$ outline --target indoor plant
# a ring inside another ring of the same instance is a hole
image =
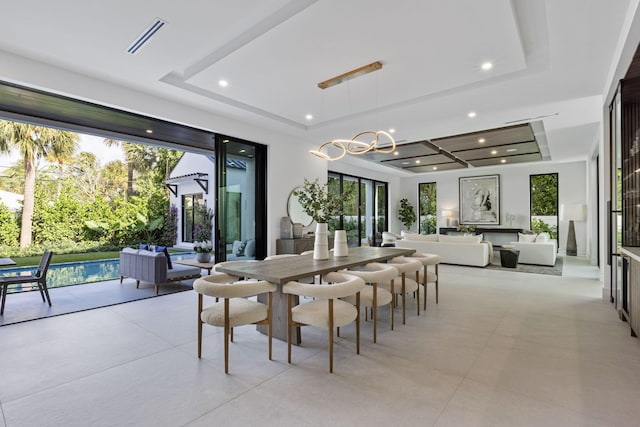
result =
[[[327,223],[333,217],[342,213],[343,209],[343,203],[350,197],[350,193],[346,192],[340,195],[330,192],[327,184],[320,184],[317,178],[313,181],[305,179],[301,190],[294,191],[294,195],[298,197],[299,202],[305,212],[317,222],[316,229],[314,247],[314,259],[328,259],[329,255],[328,250],[328,230]]]
[[[416,222],[416,213],[414,208],[406,198],[400,199],[400,208],[398,212],[398,217],[407,230],[410,230],[411,226]]]

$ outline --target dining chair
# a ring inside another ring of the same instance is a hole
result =
[[[51,303],[46,280],[48,270],[53,253],[50,251],[45,251],[42,256],[35,274],[27,276],[9,276],[0,278],[0,286],[1,300],[0,315],[3,315],[4,311],[6,298],[8,291],[8,286],[12,284],[37,283],[43,302],[45,302],[45,296],[49,306],[51,308]]]
[[[278,289],[276,285],[266,281],[238,281],[231,283],[226,282],[222,274],[202,277],[194,281],[194,289],[198,294],[198,358],[201,358],[202,348],[202,328],[205,323],[210,325],[224,328],[224,351],[225,373],[228,373],[229,357],[229,344],[232,328],[248,324],[263,325],[268,325],[268,358],[272,361],[272,293]],[[247,298],[268,292],[268,303],[264,304]],[[203,295],[222,299],[205,308],[203,306]]]
[[[363,289],[360,293],[360,306],[365,308],[365,322],[367,319],[367,310],[371,307],[373,326],[373,342],[377,343],[377,307],[383,306],[388,304],[390,308],[390,326],[392,331],[394,327],[394,317],[393,296],[390,291],[378,286],[378,283],[393,281],[399,274],[397,269],[390,265],[381,263],[370,263],[358,269],[348,269],[347,273],[362,278],[367,285]],[[355,305],[355,296],[349,296],[342,299]]]
[[[418,274],[417,282],[423,285],[424,289],[423,292],[424,298],[423,309],[426,310],[427,302],[427,283],[435,283],[436,300],[436,304],[438,304],[439,292],[438,267],[441,260],[440,255],[416,252],[406,257],[419,260],[423,266],[423,270]],[[435,265],[435,273],[428,270],[429,265]]]
[[[329,372],[333,373],[333,337],[334,329],[348,324],[356,320],[356,352],[360,354],[360,324],[359,320],[360,298],[360,292],[365,286],[364,280],[359,277],[345,273],[331,272],[324,277],[329,283],[322,286],[292,281],[283,286],[282,291],[288,295],[287,301],[288,309],[288,330],[287,334],[288,350],[288,363],[291,363],[292,328],[303,326],[327,327],[328,331],[329,361]],[[297,305],[293,304],[294,296],[303,296],[316,298],[313,301]],[[355,305],[340,299],[355,294]]]
[[[385,282],[379,284],[395,295],[401,295],[403,308],[403,324],[406,324],[406,295],[416,293],[419,301],[419,288],[418,281],[413,279],[411,275],[418,279],[419,270],[423,267],[421,262],[417,260],[413,260],[404,256],[396,257],[388,261],[388,264],[396,268],[400,275],[400,288],[392,282]],[[417,315],[420,315],[420,303],[417,304]]]

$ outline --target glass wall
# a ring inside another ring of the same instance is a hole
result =
[[[557,240],[558,228],[558,173],[530,175],[530,229],[538,233],[543,232],[548,232],[551,238]]]
[[[200,218],[197,217],[199,211],[197,207],[203,204],[203,193],[197,194],[188,194],[182,196],[182,234],[184,242],[194,242],[194,224],[200,223]]]
[[[349,199],[344,203],[343,215],[335,217],[329,224],[329,231],[334,231],[341,228],[346,231],[349,246],[367,245],[378,246],[382,243],[382,232],[387,230],[388,206],[387,183],[365,178],[330,172],[328,176],[328,185],[329,191],[339,194],[350,193]]]
[[[437,231],[437,184],[434,182],[430,183],[419,183],[418,195],[419,205],[418,232],[421,234],[435,234]]]

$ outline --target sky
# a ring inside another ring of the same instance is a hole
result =
[[[90,135],[80,134],[80,138],[78,151],[75,153],[86,152],[90,152],[96,155],[96,157],[102,166],[113,160],[124,160],[124,155],[120,147],[108,147],[103,142],[104,138]],[[15,151],[10,155],[0,154],[0,176],[4,169],[14,166],[20,160],[20,156]]]

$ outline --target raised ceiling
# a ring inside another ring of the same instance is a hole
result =
[[[631,4],[629,0],[570,0],[544,1],[518,0],[403,1],[367,0],[262,0],[153,2],[138,0],[95,2],[30,0],[5,4],[2,13],[9,17],[0,28],[0,79],[120,108],[133,109],[131,99],[159,99],[199,109],[211,117],[211,130],[228,134],[226,119],[286,135],[311,146],[369,129],[396,129],[395,138],[401,141],[437,141],[453,135],[465,135],[515,124],[541,121],[548,148],[548,158],[555,161],[585,159],[599,134],[603,95],[625,23]],[[318,89],[317,83],[373,61],[382,61],[383,69],[324,90]],[[130,45],[157,17],[167,22],[134,56],[125,51]],[[150,111],[134,111],[169,119],[172,115],[170,104],[148,101]],[[455,155],[470,164],[481,162],[463,152]],[[484,61],[492,61],[492,70],[480,69]],[[473,120],[466,116],[471,110],[477,113]],[[221,79],[228,81],[226,88],[218,84]]]

